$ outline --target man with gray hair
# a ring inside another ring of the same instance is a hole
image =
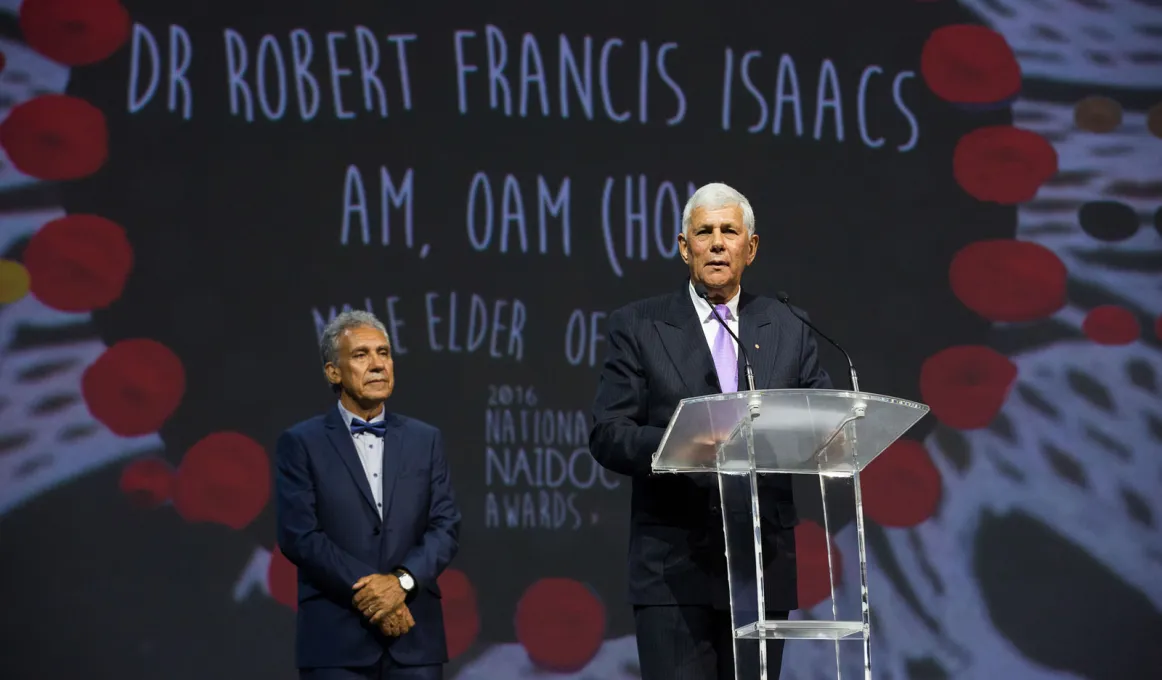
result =
[[[741,289],[742,272],[755,261],[759,244],[753,209],[744,195],[722,183],[698,188],[686,205],[677,246],[690,274],[679,290],[624,306],[608,316],[608,353],[601,371],[593,408],[594,423],[590,437],[590,452],[604,468],[632,477],[629,560],[629,598],[633,607],[642,680],[733,680],[757,677],[757,641],[732,639],[722,511],[714,475],[651,475],[651,460],[680,399],[746,389],[743,355],[714,312],[748,347],[756,389],[830,388],[830,379],[817,360],[817,344],[807,327],[779,302]],[[761,478],[760,496],[767,618],[784,618],[797,607],[794,528],[798,522],[789,478],[781,474]],[[778,678],[783,648],[781,639],[766,641],[768,677]]]
[[[321,334],[320,350],[325,378],[338,395],[338,403],[324,414],[294,425],[280,436],[276,450],[277,543],[282,552],[298,569],[296,658],[302,680],[440,680],[448,658],[438,578],[457,553],[461,516],[456,504],[439,428],[385,409],[385,401],[394,393],[394,361],[384,324],[367,311],[344,311],[329,322]]]

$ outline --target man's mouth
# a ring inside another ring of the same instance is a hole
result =
[[[730,266],[728,262],[721,260],[713,260],[709,262],[708,261],[707,266],[716,267],[725,267]]]

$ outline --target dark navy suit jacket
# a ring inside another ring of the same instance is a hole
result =
[[[336,406],[325,414],[294,425],[280,436],[276,449],[277,542],[284,555],[298,567],[298,596],[296,657],[299,668],[368,666],[377,663],[385,651],[403,665],[438,664],[448,661],[438,578],[456,554],[461,515],[456,505],[440,430],[420,421],[392,413],[385,414],[382,522],[348,427]],[[400,566],[412,574],[418,584],[406,603],[417,625],[399,638],[386,638],[352,604],[354,582],[372,573],[387,573]]]
[[[707,605],[724,609],[729,606],[723,526],[717,485],[712,474],[651,474],[651,460],[680,399],[721,393],[710,350],[690,294],[688,282],[677,292],[632,303],[611,313],[607,322],[609,350],[602,369],[593,408],[594,425],[590,437],[590,452],[605,468],[632,477],[628,587],[630,602],[636,605]],[[817,360],[817,344],[809,329],[780,302],[741,291],[739,301],[739,338],[750,354],[756,389],[810,388],[829,389],[832,382]],[[773,610],[797,609],[794,533],[798,521],[788,475],[765,475],[760,478],[760,509],[763,517],[766,607]],[[739,389],[746,389],[743,355],[739,353]]]

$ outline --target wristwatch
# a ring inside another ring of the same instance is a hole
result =
[[[415,580],[409,573],[401,569],[391,572],[398,577],[401,588],[406,592],[410,594],[415,586]]]

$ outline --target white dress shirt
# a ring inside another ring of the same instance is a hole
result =
[[[714,341],[719,331],[720,324],[713,314],[712,306],[705,300],[697,295],[691,282],[689,292],[702,326],[711,354],[713,354]],[[726,321],[727,325],[736,336],[739,334],[739,314],[738,310],[739,298],[739,292],[725,303],[730,311],[731,318]],[[739,350],[736,343],[732,337],[731,342],[735,344],[734,348],[736,359],[739,355]]]
[[[339,408],[357,451],[381,519],[383,515],[383,486],[382,482],[384,453],[384,438],[369,432],[362,432],[356,435],[350,433],[350,427],[352,420],[359,417],[346,410],[340,402]],[[384,420],[384,410],[372,418],[368,422],[378,422]]]

